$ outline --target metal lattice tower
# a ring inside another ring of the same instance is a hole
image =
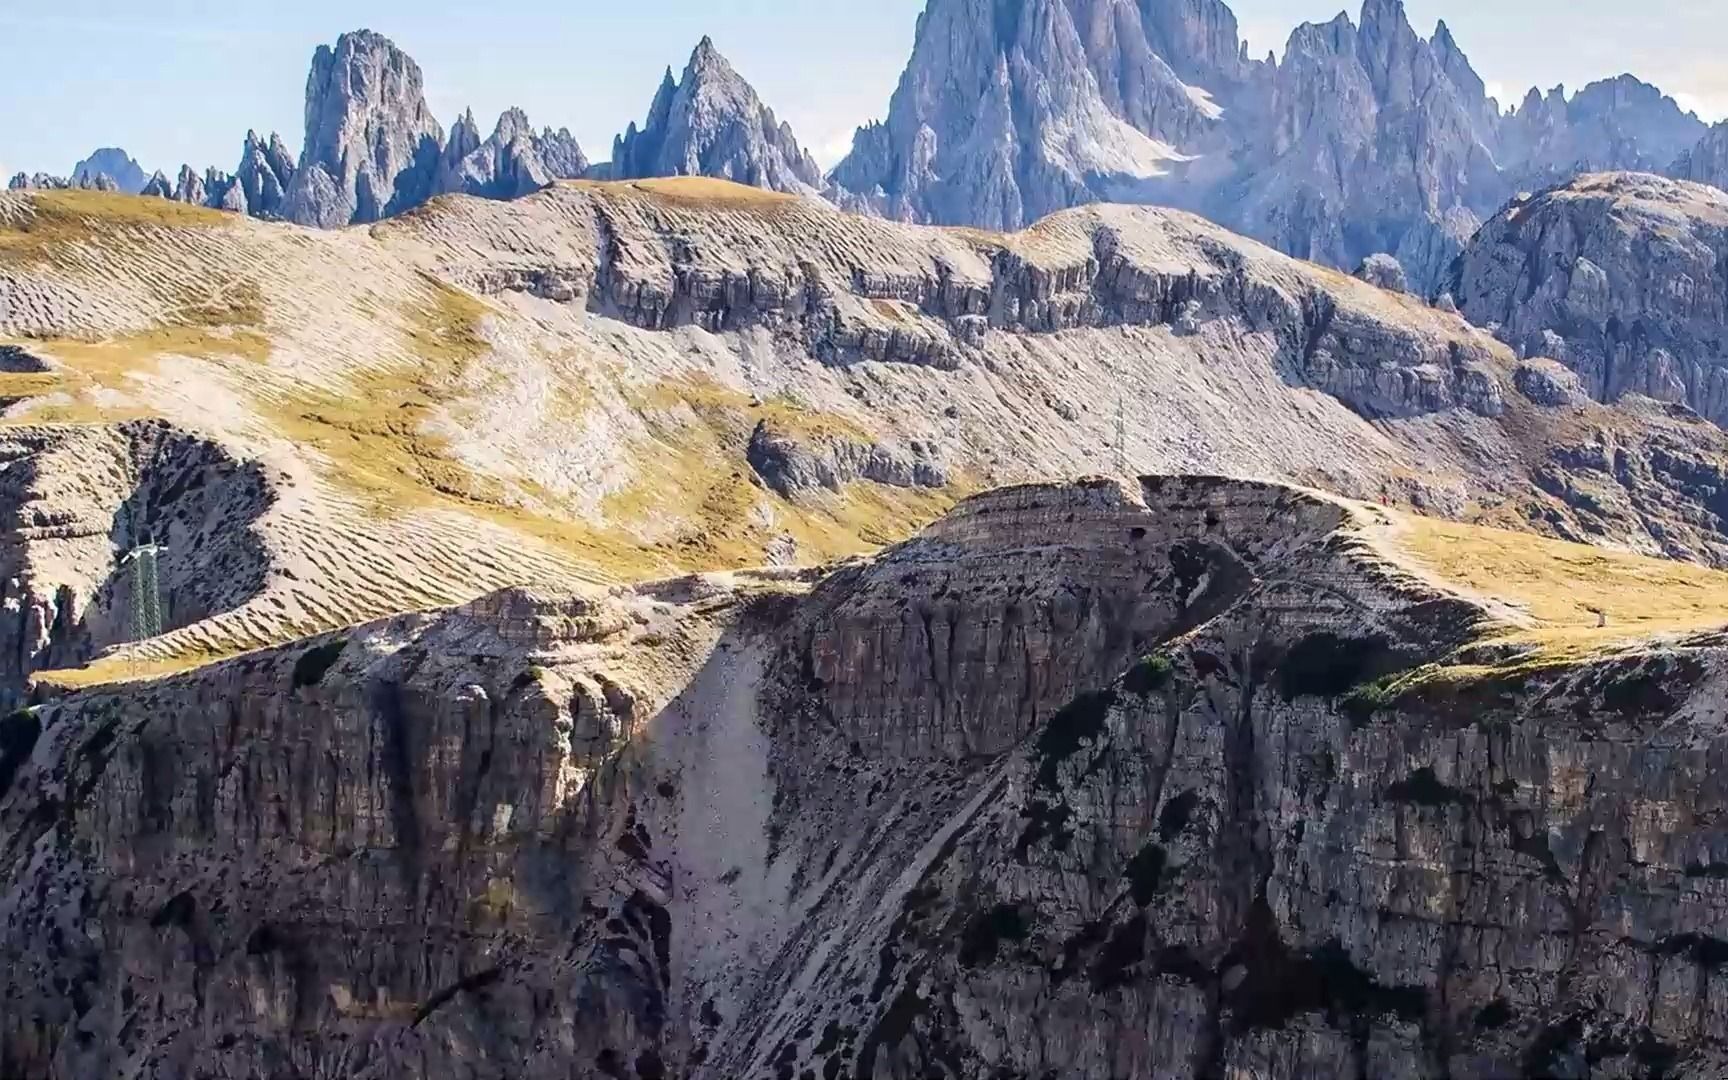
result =
[[[1115,445],[1116,471],[1119,476],[1128,477],[1130,473],[1126,449],[1126,429],[1125,406],[1123,398],[1119,395],[1117,402],[1116,431]]]
[[[160,554],[167,549],[159,545],[149,544],[132,549],[122,561],[130,567],[131,605],[131,635],[135,643],[159,636],[163,629],[162,608],[158,568]]]

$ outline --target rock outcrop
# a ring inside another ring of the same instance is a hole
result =
[[[11,691],[42,669],[90,660],[98,671],[227,655],[401,611],[462,602],[503,584],[636,580],[697,570],[829,560],[901,539],[972,490],[1041,477],[1152,469],[1266,477],[1427,512],[1728,566],[1728,434],[1688,412],[1636,396],[1605,406],[1518,361],[1510,349],[1452,313],[1286,257],[1186,213],[1109,205],[1068,210],[1019,235],[933,229],[846,214],[823,203],[701,177],[609,183],[560,183],[511,202],[449,197],[383,224],[330,236],[136,198],[0,195],[0,336],[30,339],[41,364],[4,379],[7,430],[31,432],[4,476],[45,478],[9,511],[19,521],[79,520],[97,539],[32,574],[24,604],[43,608],[65,587],[83,599],[114,573],[115,511],[132,487],[85,461],[141,413],[241,464],[268,462],[269,511],[223,526],[253,532],[263,585],[228,604],[199,603],[196,620],[122,652],[110,636],[64,652],[21,646]],[[208,482],[176,492],[195,515]]]
[[[1370,256],[1356,269],[1355,277],[1392,292],[1405,293],[1409,291],[1407,276],[1398,260],[1392,256],[1383,253]]]
[[[321,45],[314,56],[306,90],[306,132],[300,162],[286,188],[281,208],[282,216],[297,223],[325,227],[375,221],[418,205],[433,193],[444,134],[425,101],[419,66],[386,38],[365,29],[340,36],[334,48]]]
[[[1358,23],[1345,16],[1295,29],[1280,60],[1247,60],[1230,9],[1216,1],[1148,5],[1119,0],[1042,0],[1010,9],[976,0],[936,0],[920,21],[913,55],[883,122],[859,130],[852,154],[833,171],[842,203],[905,220],[1015,228],[1064,206],[1100,200],[1162,203],[1193,209],[1291,254],[1350,269],[1375,252],[1395,254],[1422,293],[1433,290],[1476,227],[1516,192],[1588,169],[1662,169],[1703,135],[1704,125],[1655,89],[1627,76],[1591,85],[1569,99],[1563,89],[1531,98],[1504,118],[1444,22],[1427,41],[1413,31],[1400,0],[1365,0]]]
[[[200,206],[206,205],[208,190],[204,179],[195,172],[190,165],[183,164],[177,177],[172,197],[177,201],[191,205]]]
[[[857,197],[843,202],[899,219],[1013,229],[1070,205],[1121,195],[1127,185],[1165,175],[1176,160],[1173,142],[1207,136],[1217,128],[1218,107],[1188,90],[1151,47],[1137,6],[1109,0],[1096,4],[1098,17],[1082,20],[1067,0],[1036,0],[1019,6],[973,0],[935,0],[920,18],[914,51],[883,122],[859,130],[852,153],[832,172],[833,181]],[[1221,7],[1215,9],[1234,35],[1234,19]],[[1128,117],[1112,110],[1113,101],[1129,109]]]
[[[8,181],[8,190],[15,191],[48,190],[91,190],[111,192],[120,191],[116,181],[106,173],[88,173],[72,178],[61,177],[41,172],[30,174],[19,172]]]
[[[680,80],[668,69],[640,131],[634,123],[615,140],[612,161],[596,174],[611,180],[688,175],[718,177],[753,186],[797,194],[818,194],[825,185],[820,168],[798,143],[789,126],[781,122],[705,36],[694,51]]]
[[[75,185],[94,187],[97,176],[106,175],[114,182],[114,190],[130,194],[142,192],[149,178],[143,168],[122,149],[111,147],[97,150],[87,158],[80,161],[73,168],[70,178]]]
[[[458,192],[493,199],[513,199],[538,189],[555,180],[581,178],[590,166],[569,130],[535,132],[521,109],[510,109],[501,115],[491,135],[482,141],[471,110],[465,113],[451,129],[449,142],[444,147],[435,188],[440,193]]]
[[[1371,514],[1273,484],[1157,478],[1008,489],[976,498],[908,544],[822,577],[726,575],[566,596],[513,590],[449,612],[400,617],[174,678],[52,702],[0,722],[0,1071],[50,1079],[102,1075],[474,1075],[984,1077],[1171,1077],[1720,1075],[1728,1029],[1718,1007],[1724,850],[1720,709],[1728,650],[1718,633],[1647,643],[1549,665],[1448,658],[1504,628],[1485,606],[1384,546]]]
[[[580,178],[590,164],[568,129],[534,131],[520,109],[504,112],[491,135],[483,140],[470,112],[459,118],[447,141],[424,99],[421,71],[412,59],[385,38],[368,30],[339,37],[335,48],[319,47],[307,83],[305,144],[298,164],[278,134],[265,139],[249,130],[233,175],[211,168],[201,180],[185,165],[171,195],[178,201],[264,218],[328,228],[378,220],[418,206],[434,195],[454,192],[498,199],[517,198],[554,180]]]
[[[1659,172],[1668,167],[1680,152],[1693,146],[1706,133],[1704,125],[1655,88],[1629,75],[1590,84],[1568,100],[1563,85],[1543,95],[1532,89],[1516,112],[1506,120],[1501,146],[1501,165],[1519,178],[1520,187],[1532,191],[1566,181],[1582,173],[1618,170]]]
[[[147,196],[163,198],[172,198],[174,194],[174,187],[162,172],[156,171],[144,185],[139,194]]]
[[[4,616],[0,621],[0,707],[16,708],[30,676],[40,670],[81,666],[102,651],[136,639],[134,600],[124,555],[139,544],[165,545],[158,570],[163,630],[173,631],[239,605],[261,589],[268,564],[252,524],[274,500],[257,462],[239,462],[218,446],[153,423],[132,423],[110,428],[26,429],[10,433],[0,444],[0,519],[11,522],[0,545]]]
[[[293,179],[295,168],[291,155],[279,137],[273,133],[267,143],[260,139],[254,131],[248,131],[235,179],[245,197],[247,212],[256,217],[275,218],[283,216],[287,194]]]
[[[1685,405],[1719,424],[1728,424],[1728,313],[1728,194],[1716,188],[1644,174],[1589,175],[1513,204],[1487,224],[1458,263],[1450,290],[1464,313],[1526,356],[1556,358],[1578,373],[1590,395],[1608,402],[1630,393]]]
[[[1691,149],[1681,156],[1669,170],[1669,174],[1677,178],[1711,185],[1728,191],[1728,121],[1716,125]]]

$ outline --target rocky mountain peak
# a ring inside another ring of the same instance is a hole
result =
[[[1179,164],[1173,144],[1209,145],[1226,110],[1205,88],[1187,85],[1154,49],[1153,38],[1208,43],[1221,26],[1233,34],[1233,21],[1218,17],[1217,9],[1191,2],[1160,14],[1150,28],[1139,6],[1120,0],[1039,0],[1019,6],[973,0],[932,0],[919,23],[913,51],[882,126],[860,129],[851,154],[835,169],[834,180],[875,211],[908,220],[1014,227],[1063,207],[1101,199],[1158,201],[1172,189],[1159,183]],[[1241,57],[1238,40],[1227,48],[1199,46],[1205,54],[1187,66],[1200,71],[1222,56]],[[1214,26],[1185,23],[1180,14],[1213,12]]]
[[[1708,126],[1656,87],[1626,73],[1612,78],[1593,82],[1569,97],[1563,84],[1540,96],[1532,89],[1518,110],[1502,125],[1499,155],[1502,166],[1521,177],[1520,187],[1532,190],[1551,186],[1582,173],[1619,170],[1664,171],[1705,136]]]
[[[723,72],[731,72],[731,66],[716,48],[711,36],[704,35],[694,49],[686,70],[698,72],[713,70]]]
[[[568,130],[536,132],[523,109],[512,107],[501,114],[490,135],[482,140],[471,109],[464,112],[452,128],[449,142],[444,148],[434,185],[434,193],[461,193],[496,199],[515,198],[540,188],[554,180],[580,177],[588,169],[588,161]]]
[[[842,203],[914,221],[1015,227],[1056,209],[1096,200],[1146,202],[1190,208],[1288,252],[1348,268],[1377,251],[1395,254],[1421,292],[1436,286],[1464,240],[1513,193],[1586,168],[1665,168],[1703,136],[1703,127],[1651,86],[1623,76],[1577,94],[1532,92],[1514,117],[1506,118],[1446,22],[1426,40],[1413,28],[1403,0],[1364,0],[1355,21],[1347,13],[1293,30],[1282,60],[1248,61],[1235,17],[1223,0],[1045,0],[1005,5],[983,0],[931,0],[919,22],[913,52],[884,122],[859,129],[852,151],[832,173]]]
[[[802,194],[818,194],[824,185],[820,168],[757,94],[706,36],[693,51],[680,79],[668,69],[653,99],[643,127],[632,125],[614,141],[613,160],[604,174],[617,179],[681,175],[714,176],[769,189]]]
[[[106,147],[97,150],[74,166],[69,179],[76,185],[94,186],[96,177],[106,175],[112,179],[116,190],[128,193],[139,193],[150,178],[143,168],[123,149],[116,147]]]
[[[156,170],[138,194],[169,199],[173,197],[173,186],[162,171]]]
[[[183,164],[178,174],[172,196],[175,201],[195,205],[205,205],[208,193],[203,178],[188,164]]]
[[[432,193],[444,142],[443,131],[427,106],[420,67],[390,40],[368,29],[340,35],[334,47],[320,46],[313,59],[306,92],[306,132],[300,163],[284,200],[284,216],[304,224],[327,226],[373,221],[421,203]]]
[[[244,142],[241,157],[235,173],[235,180],[244,198],[246,212],[258,217],[271,218],[282,217],[287,193],[293,179],[295,168],[289,153],[279,137],[273,133],[268,141],[261,139],[255,131],[249,129]]]
[[[1668,171],[1677,178],[1713,185],[1720,189],[1728,190],[1728,122],[1721,122],[1712,127],[1695,146],[1684,153]]]

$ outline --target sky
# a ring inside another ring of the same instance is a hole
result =
[[[882,116],[909,52],[922,0],[500,0],[458,5],[417,0],[299,0],[284,4],[238,4],[210,0],[80,0],[76,5],[0,0],[0,179],[19,170],[64,173],[97,146],[121,145],[146,167],[173,175],[182,162],[233,170],[246,130],[278,131],[296,152],[302,137],[304,84],[312,51],[345,30],[366,26],[391,37],[420,63],[433,110],[446,128],[468,106],[486,130],[506,107],[522,106],[536,125],[568,126],[593,160],[608,158],[613,135],[643,116],[665,67],[681,69],[695,43],[706,33],[825,166],[845,154],[855,126]],[[1441,16],[1503,105],[1520,98],[1531,85],[1575,87],[1626,71],[1653,82],[1708,120],[1728,119],[1728,67],[1718,60],[1728,37],[1728,0],[1405,0],[1413,24],[1426,37]],[[1280,50],[1295,24],[1332,18],[1341,0],[1231,0],[1254,55]],[[1347,0],[1353,19],[1361,0]]]

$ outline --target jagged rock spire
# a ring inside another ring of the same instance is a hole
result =
[[[499,118],[490,136],[481,141],[472,110],[467,110],[454,126],[441,161],[435,189],[440,193],[456,192],[498,199],[517,198],[556,180],[582,177],[590,165],[568,130],[535,132],[524,110],[510,107]]]
[[[283,216],[300,223],[327,226],[373,221],[421,203],[432,193],[444,142],[443,131],[427,106],[420,67],[388,39],[367,29],[341,35],[334,47],[320,46],[315,54],[307,84],[305,141],[299,165],[283,197]]]
[[[799,145],[788,126],[780,121],[705,35],[693,51],[680,80],[668,68],[650,106],[644,126],[638,129],[634,123],[615,141],[613,159],[607,174],[618,179],[680,175],[707,175],[786,192],[816,194],[825,186],[819,166]]]

